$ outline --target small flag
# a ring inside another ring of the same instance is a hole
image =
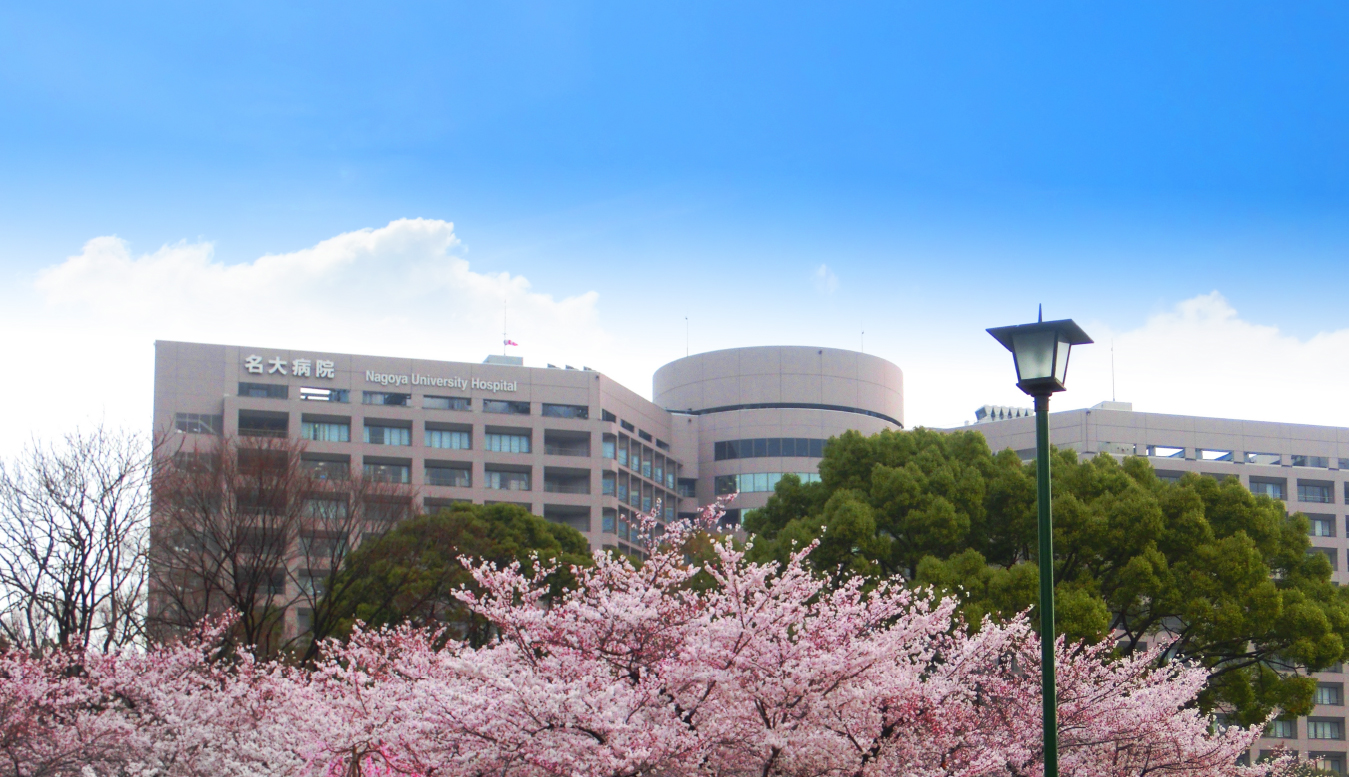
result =
[[[518,348],[518,343],[508,339],[503,340],[503,345],[510,346],[517,346]]]

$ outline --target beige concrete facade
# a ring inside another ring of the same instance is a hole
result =
[[[449,362],[286,349],[157,341],[153,429],[188,442],[200,434],[280,436],[305,440],[307,459],[409,484],[423,510],[457,501],[517,503],[542,516],[581,530],[593,547],[609,546],[631,551],[625,518],[660,501],[664,518],[690,513],[713,499],[719,476],[745,476],[751,487],[783,472],[816,473],[820,455],[817,443],[852,428],[867,434],[902,425],[902,375],[896,366],[876,357],[841,350],[800,347],[746,348],[695,355],[664,366],[656,373],[654,403],[596,371],[526,367],[517,364]],[[760,443],[762,455],[717,461],[717,443],[741,440]],[[738,509],[762,506],[769,494],[762,490],[743,493]]]
[[[1349,542],[1345,541],[1349,530],[1349,428],[1132,412],[1128,403],[1102,403],[1094,408],[1050,413],[1050,433],[1053,444],[1090,457],[1104,451],[1118,456],[1145,455],[1160,475],[1175,479],[1185,472],[1239,478],[1243,484],[1285,501],[1290,511],[1299,511],[1313,519],[1312,551],[1323,553],[1332,561],[1333,579],[1339,585],[1349,584]],[[1343,670],[1319,674],[1322,698],[1329,703],[1317,705],[1312,714],[1294,721],[1283,737],[1261,739],[1252,755],[1283,745],[1305,757],[1321,758],[1324,768],[1339,773],[1346,773],[1346,714]],[[1027,460],[1035,455],[1034,417],[975,423],[962,429],[981,431],[995,451],[1010,448]]]

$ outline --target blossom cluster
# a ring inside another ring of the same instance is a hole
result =
[[[751,563],[730,540],[713,539],[705,562],[691,564],[684,551],[690,525],[670,529],[642,564],[597,552],[593,567],[575,570],[576,587],[550,598],[543,568],[533,573],[466,560],[481,590],[459,596],[494,625],[498,638],[478,649],[412,627],[360,632],[328,646],[317,665],[300,669],[217,652],[223,625],[204,627],[194,638],[136,653],[0,656],[0,775],[248,775],[472,777],[808,776],[1033,777],[1042,771],[1038,640],[1025,618],[968,629],[955,616],[955,604],[891,580],[877,586],[813,575],[803,562],[812,548],[804,548],[782,566]],[[1175,663],[1157,670],[1153,653],[1115,660],[1107,647],[1059,645],[1060,774],[1086,777],[1154,774],[1246,777],[1287,772],[1290,763],[1238,766],[1259,730],[1217,726],[1191,704],[1208,677],[1203,669]]]

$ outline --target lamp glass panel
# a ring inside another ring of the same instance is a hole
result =
[[[1022,381],[1049,378],[1053,376],[1053,366],[1056,334],[1051,330],[1013,334],[1013,349],[1018,372],[1018,378]]]
[[[1071,344],[1060,334],[1058,339],[1055,358],[1055,376],[1060,384],[1066,384],[1066,374],[1071,346]]]

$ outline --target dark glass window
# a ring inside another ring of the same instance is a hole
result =
[[[242,382],[238,383],[240,397],[288,399],[288,386],[283,384],[264,384]]]
[[[483,412],[490,413],[511,414],[530,415],[530,404],[526,402],[503,400],[483,400]]]
[[[406,406],[410,404],[411,395],[406,393],[384,392],[379,392],[363,391],[362,403],[369,405],[402,406]]]
[[[465,411],[470,409],[471,405],[471,399],[464,397],[425,395],[424,400],[423,407],[429,409],[440,409]]]
[[[578,419],[588,419],[588,407],[584,406],[543,403],[542,408],[542,415],[549,417],[569,418]]]
[[[643,440],[647,442],[653,442],[653,436],[649,433],[642,430],[638,430],[638,436]]]
[[[625,430],[631,433],[636,431],[635,427],[632,423],[625,421],[620,421],[620,426]]]
[[[743,458],[764,457],[822,457],[825,440],[804,438],[756,438],[749,439],[718,441],[714,442],[714,459],[718,461]]]
[[[223,427],[223,415],[188,413],[177,413],[175,417],[175,426],[177,431],[192,434],[220,434]]]
[[[617,416],[614,414],[606,410],[601,410],[602,421],[608,422],[613,422],[617,420]]]

